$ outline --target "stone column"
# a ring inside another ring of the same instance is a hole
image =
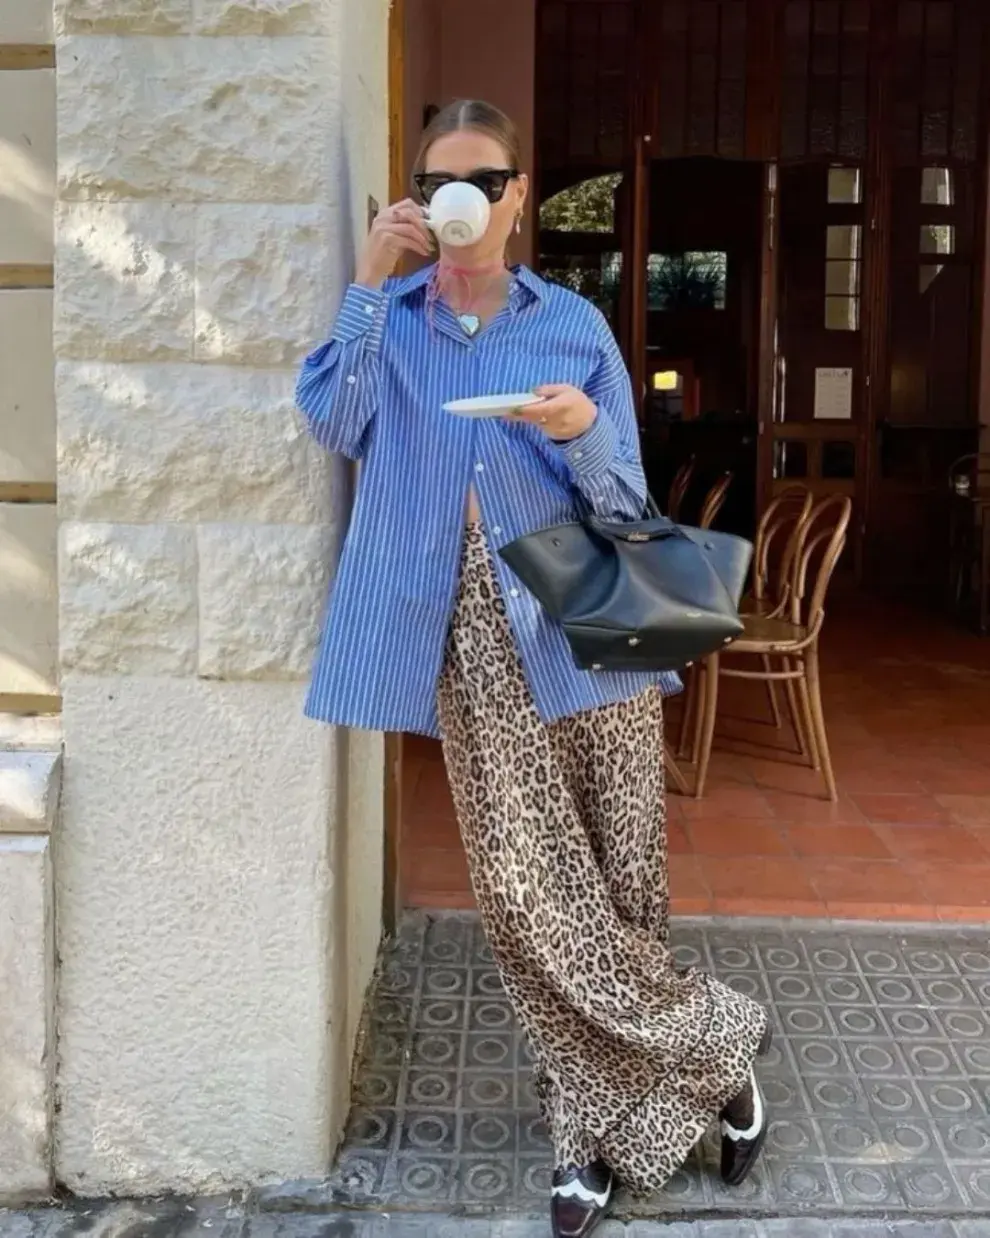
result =
[[[57,878],[60,975],[57,1175],[77,1192],[197,1190],[326,1172],[342,1119],[356,1009],[368,980],[380,921],[379,769],[374,740],[347,742],[301,717],[302,698],[324,595],[346,516],[347,479],[312,446],[291,407],[295,367],[312,340],[325,334],[365,221],[355,203],[387,184],[385,0],[63,0],[57,11],[59,110],[55,336],[59,441],[61,648],[66,760]],[[371,818],[357,821],[348,808],[361,803]]]

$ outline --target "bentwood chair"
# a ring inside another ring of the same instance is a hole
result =
[[[990,628],[990,453],[973,453],[961,457],[954,462],[949,471],[949,543],[948,548],[950,599],[953,611],[959,616],[974,599],[978,629],[985,636]]]
[[[676,522],[680,516],[680,510],[691,483],[695,469],[696,463],[695,455],[691,455],[678,469],[671,483],[668,493],[666,514],[669,519]]]
[[[725,503],[734,475],[730,472],[726,472],[710,489],[704,501],[698,527],[706,529],[711,528]]]
[[[833,573],[845,546],[852,507],[849,497],[835,495],[819,502],[803,525],[797,541],[789,595],[782,615],[745,615],[745,632],[725,651],[711,655],[699,666],[702,685],[694,720],[695,798],[703,797],[709,767],[717,713],[720,677],[789,683],[795,688],[795,717],[801,746],[806,752],[809,764],[822,774],[829,800],[836,801],[838,794],[829,751],[820,686],[819,643],[824,620],[826,597]],[[746,655],[761,659],[762,669],[741,669],[731,664],[736,657]],[[817,563],[813,586],[807,589],[813,563]]]
[[[740,609],[743,614],[778,616],[784,612],[789,594],[796,549],[805,523],[810,517],[813,506],[813,495],[803,486],[794,486],[781,491],[767,506],[760,519],[755,537],[750,591],[741,603]],[[769,679],[765,682],[773,725],[779,730],[782,725],[775,680]],[[796,711],[792,705],[791,718],[800,743],[800,734]],[[786,686],[789,699],[794,695],[793,683]],[[765,670],[770,671],[769,657],[764,662]],[[777,549],[782,540],[783,549]]]
[[[750,590],[739,605],[741,613],[776,615],[783,613],[788,596],[797,541],[803,524],[811,513],[813,502],[812,494],[804,487],[794,486],[782,491],[767,506],[760,519],[755,537]],[[693,667],[686,671],[686,683],[677,752],[680,757],[690,756],[692,737],[691,723],[697,703],[698,678]],[[780,730],[782,723],[775,682],[767,679],[766,688],[773,725]],[[796,715],[793,708],[791,713],[801,752],[804,756]],[[786,533],[786,543],[778,554],[777,546]],[[763,661],[766,671],[771,670],[768,658]],[[787,685],[789,698],[793,692],[793,685]]]

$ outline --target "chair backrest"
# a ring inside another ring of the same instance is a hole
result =
[[[698,527],[707,529],[712,526],[725,502],[733,477],[732,472],[726,472],[710,489],[704,501]]]
[[[768,597],[778,604],[782,603],[790,588],[797,547],[802,525],[810,516],[813,505],[813,496],[804,486],[793,486],[781,491],[767,506],[760,519],[754,542],[752,596],[760,601]],[[781,537],[787,535],[783,550],[777,562],[771,564],[771,553]]]
[[[969,489],[976,493],[984,493],[990,490],[990,453],[969,453],[958,458],[949,468],[949,486],[955,488],[960,479],[965,479],[968,484]]]
[[[832,495],[816,504],[810,516],[804,523],[798,545],[791,605],[791,618],[793,623],[802,623],[810,629],[819,628],[824,617],[824,603],[834,570],[844,549],[852,511],[852,501],[848,496]],[[808,580],[811,563],[817,556],[817,570],[809,593]]]
[[[681,506],[689,488],[695,468],[696,460],[692,454],[678,469],[672,481],[668,494],[666,515],[675,522],[679,519]]]

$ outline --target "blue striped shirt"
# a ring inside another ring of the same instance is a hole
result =
[[[352,284],[345,296],[328,341],[306,357],[295,395],[316,440],[328,450],[362,462],[355,504],[329,603],[306,707],[309,717],[364,729],[438,734],[436,696],[457,589],[468,488],[475,487],[489,545],[493,551],[527,532],[576,518],[576,491],[602,516],[635,517],[642,512],[646,490],[628,374],[606,320],[589,302],[521,267],[514,270],[508,305],[472,339],[441,300],[428,320],[425,293],[431,269],[388,281],[381,292]],[[575,668],[565,636],[497,555],[492,555],[525,675],[540,716],[548,722],[635,695],[658,679],[668,692],[680,688],[676,675],[588,672]],[[583,389],[599,410],[595,422],[580,439],[557,445],[533,425],[504,419],[468,420],[443,412],[442,403],[456,398],[529,390],[547,383],[567,383]]]

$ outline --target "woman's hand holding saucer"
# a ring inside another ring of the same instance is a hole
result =
[[[579,388],[566,384],[546,384],[535,389],[534,394],[540,397],[540,402],[522,408],[515,414],[516,418],[527,421],[535,425],[555,441],[564,442],[579,438],[589,430],[597,416],[597,407]]]

